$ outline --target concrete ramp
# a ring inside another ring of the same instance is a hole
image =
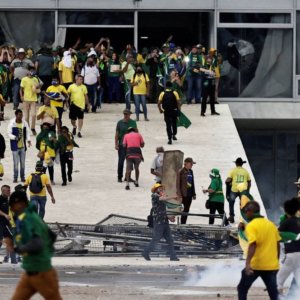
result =
[[[208,174],[212,168],[219,168],[224,182],[231,168],[235,166],[233,161],[240,156],[247,161],[247,158],[230,112],[228,105],[217,105],[216,109],[221,115],[212,117],[208,111],[206,117],[200,117],[200,105],[185,105],[181,108],[192,122],[191,128],[179,128],[177,138],[172,145],[167,145],[167,138],[163,116],[159,113],[156,105],[152,104],[148,105],[149,122],[145,122],[141,115],[137,126],[145,141],[145,147],[143,153],[145,160],[141,165],[140,187],[136,188],[132,183],[129,191],[125,191],[125,183],[117,183],[117,152],[114,148],[114,135],[117,121],[122,118],[123,104],[105,104],[100,113],[86,115],[84,120],[83,135],[82,139],[75,138],[81,148],[74,150],[74,167],[73,182],[64,187],[61,186],[61,178],[60,165],[55,164],[55,179],[56,185],[52,188],[57,202],[54,206],[49,199],[47,204],[45,220],[49,222],[84,223],[94,224],[112,213],[126,215],[145,219],[149,213],[151,205],[151,187],[154,183],[154,177],[150,173],[151,163],[156,155],[155,150],[157,146],[164,146],[165,150],[179,150],[184,152],[185,157],[192,157],[197,163],[193,168],[195,176],[197,199],[191,204],[191,213],[206,213],[205,204],[207,196],[202,193],[202,186],[207,187],[210,181]],[[12,185],[12,157],[11,152],[8,148],[4,161],[5,173],[2,183]],[[28,151],[26,159],[26,172],[28,176],[34,169],[37,151],[35,147],[35,137],[31,137],[33,146]],[[252,180],[251,192],[257,201],[261,203],[259,193],[250,167],[248,163],[244,166],[249,170]],[[208,224],[208,219],[194,217],[190,217],[187,222]],[[5,109],[7,119],[13,117],[13,111],[10,103]],[[1,123],[0,131],[5,137],[8,120]],[[66,112],[63,119],[64,123],[71,128]],[[238,222],[239,208],[238,199],[235,206]],[[228,204],[226,200],[225,207],[228,213]],[[266,213],[262,204],[262,214]],[[134,113],[131,118],[135,119]]]

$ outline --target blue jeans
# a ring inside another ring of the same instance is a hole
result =
[[[238,197],[240,197],[240,194],[237,192],[232,192],[231,190],[230,194],[229,205],[229,215],[233,217],[235,216],[234,209],[235,199]]]
[[[131,108],[131,94],[132,90],[130,84],[130,80],[128,84],[129,85],[129,89],[126,93],[125,95],[125,99],[126,109],[130,110]]]
[[[119,145],[118,154],[118,179],[122,179],[123,175],[124,164],[126,157],[126,148],[125,148],[121,145]]]
[[[92,111],[95,112],[96,110],[97,93],[97,83],[96,83],[92,85],[87,85],[86,83],[86,85],[88,92],[88,96],[90,104],[92,107]]]
[[[137,119],[139,118],[140,110],[140,104],[142,104],[144,116],[146,120],[147,116],[147,112],[146,99],[146,95],[134,95],[135,107],[135,111]]]
[[[25,179],[25,161],[26,153],[25,148],[22,148],[15,151],[12,151],[14,167],[14,180],[16,180],[18,179],[19,169],[19,163],[20,165],[20,174],[21,180],[24,179]]]
[[[170,258],[176,258],[176,253],[174,249],[173,238],[171,232],[170,227],[168,223],[164,224],[156,224],[154,223],[153,231],[153,235],[152,239],[148,245],[144,250],[144,254],[149,255],[155,248],[155,247],[162,237],[164,237],[164,238],[168,244]]]
[[[36,205],[37,212],[41,219],[43,219],[45,215],[45,209],[47,198],[46,196],[42,196],[32,195],[34,196],[30,196],[30,201],[35,207]]]
[[[18,107],[21,101],[20,98],[20,88],[21,80],[17,79],[14,79],[12,85],[12,94],[14,107]]]
[[[97,96],[96,105],[97,108],[101,108],[103,95],[104,89],[101,87],[100,87],[97,92]]]
[[[242,277],[239,284],[237,288],[238,292],[238,300],[247,300],[247,295],[248,291],[255,280],[260,276],[266,286],[269,296],[271,300],[278,300],[277,279],[276,281],[277,271],[262,271],[254,270],[253,274],[247,276],[244,269],[242,272]]]
[[[109,103],[110,103],[114,100],[120,101],[120,84],[119,77],[108,77],[108,87]]]
[[[188,86],[188,96],[187,103],[190,104],[194,95],[196,103],[201,103],[202,85],[202,78],[197,76],[190,76],[187,78]]]

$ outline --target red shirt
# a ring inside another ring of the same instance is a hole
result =
[[[135,148],[140,148],[143,143],[144,145],[144,141],[143,138],[140,133],[135,132],[131,132],[127,134],[124,137],[123,141],[123,145],[128,148],[134,147]],[[140,156],[128,156],[128,158],[137,158]]]

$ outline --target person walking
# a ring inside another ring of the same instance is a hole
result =
[[[80,75],[76,75],[75,79],[76,81],[75,83],[70,85],[67,91],[70,97],[70,109],[69,118],[71,119],[71,123],[73,127],[72,135],[76,135],[76,134],[77,127],[76,122],[78,118],[78,132],[77,136],[82,139],[81,129],[82,131],[83,123],[85,106],[88,106],[88,95],[87,97],[88,92],[86,87],[83,83],[83,77]]]
[[[146,97],[149,93],[149,80],[148,75],[144,72],[143,67],[139,65],[136,67],[136,71],[133,76],[131,80],[131,84],[133,88],[133,92],[135,104],[136,121],[139,121],[140,107],[141,104],[143,108],[143,112],[145,121],[149,121],[147,112]]]
[[[287,241],[284,245],[285,258],[284,258],[282,266],[277,275],[278,286],[278,290],[280,295],[284,296],[284,284],[287,279],[292,272],[294,274],[294,278],[296,285],[299,290],[300,284],[300,241],[298,238],[297,240]],[[300,202],[298,198],[293,198],[284,202],[284,210],[287,217],[280,225],[279,228],[280,233],[285,232],[293,233],[299,237],[300,233],[300,220],[297,214],[300,209]],[[291,291],[294,293],[297,291]]]
[[[131,176],[131,173],[134,168],[135,171],[135,179],[134,184],[137,188],[139,185],[139,166],[141,162],[143,159],[141,148],[143,148],[145,144],[142,135],[136,131],[136,128],[129,127],[128,129],[128,133],[124,136],[123,142],[123,146],[126,150],[126,184],[125,189],[129,191],[130,187],[129,184]]]
[[[136,121],[132,120],[130,117],[132,113],[130,110],[126,109],[122,111],[124,116],[123,119],[119,120],[116,127],[115,140],[115,148],[118,152],[118,168],[117,172],[118,176],[118,182],[122,182],[123,174],[124,164],[126,157],[126,150],[124,146],[123,145],[123,139],[125,135],[128,131],[128,128],[136,128],[137,130],[137,126]]]
[[[222,185],[222,182],[219,170],[215,168],[213,168],[210,172],[211,183],[207,189],[203,189],[203,193],[208,193],[209,195],[208,203],[209,207],[209,214],[213,216],[216,212],[216,211],[221,215],[225,216],[225,220],[224,225],[226,226],[229,224],[224,210],[224,197]],[[215,218],[212,216],[210,217],[209,218],[209,224],[213,226]]]
[[[24,185],[25,189],[29,188],[30,196],[30,201],[36,208],[38,214],[43,221],[45,214],[46,201],[47,203],[46,188],[51,198],[51,202],[55,205],[55,200],[52,189],[50,183],[49,177],[44,172],[43,161],[37,161],[36,163],[35,172],[30,174],[27,178]]]
[[[153,235],[152,239],[148,245],[142,253],[142,255],[146,261],[151,261],[150,254],[155,248],[163,236],[168,244],[168,248],[170,256],[170,261],[179,261],[175,252],[173,239],[166,210],[166,205],[165,203],[167,200],[174,199],[174,197],[167,197],[163,195],[163,186],[157,182],[151,189],[152,195],[151,194],[152,204],[153,226]],[[173,222],[176,220],[173,218]]]
[[[164,154],[164,148],[162,147],[157,147],[156,150],[157,155],[154,159],[151,166],[151,174],[155,175],[155,179],[156,183],[161,183],[162,181],[163,164]]]
[[[179,114],[180,108],[180,101],[178,93],[176,91],[172,91],[172,84],[169,80],[167,83],[166,81],[166,88],[164,92],[163,92],[159,95],[158,104],[158,108],[160,112],[160,113],[164,113],[164,119],[166,124],[166,128],[168,139],[168,144],[172,144],[172,139],[177,141],[177,118]]]
[[[131,97],[132,93],[131,80],[133,77],[135,73],[135,68],[133,62],[134,60],[132,55],[131,54],[127,54],[126,57],[126,61],[123,62],[121,66],[125,81],[124,83],[125,95],[125,101],[126,109],[130,110],[131,108]]]
[[[66,186],[67,184],[67,174],[68,176],[68,181],[72,183],[73,162],[74,158],[73,153],[73,148],[75,147],[79,147],[74,140],[74,136],[72,134],[66,126],[61,127],[61,134],[58,139],[58,149],[60,156],[61,173],[62,177],[62,186]],[[66,166],[68,170],[66,175]]]
[[[35,68],[33,67],[29,67],[29,70],[27,76],[26,76],[21,80],[20,87],[20,96],[22,103],[23,101],[25,119],[28,124],[29,124],[29,120],[31,116],[31,121],[30,125],[33,135],[37,134],[35,129],[36,117],[36,106],[38,99],[38,93],[40,93],[40,83],[38,78],[34,76],[35,74]]]
[[[15,118],[11,119],[8,125],[7,130],[8,136],[10,140],[10,144],[13,157],[14,170],[13,181],[15,183],[18,181],[19,167],[20,164],[20,177],[22,182],[25,182],[25,160],[26,156],[27,144],[29,148],[31,145],[30,133],[30,129],[28,124],[23,118],[23,113],[20,109],[16,109],[15,114]]]
[[[16,221],[16,231],[14,235],[14,243],[10,240],[6,240],[7,245],[10,250],[14,250],[23,256],[23,261],[22,266],[25,271],[22,275],[11,300],[29,300],[34,294],[38,293],[47,300],[62,300],[59,291],[59,286],[57,274],[51,263],[51,258],[54,252],[54,244],[56,236],[35,212],[35,207],[29,203],[26,193],[22,191],[17,191],[11,194],[9,201],[10,208],[15,215]]]
[[[244,168],[243,169],[243,164],[247,162],[240,157],[235,160],[236,167],[230,171],[228,176],[226,180],[227,188],[229,189],[228,193],[226,193],[229,204],[230,215],[228,219],[230,223],[234,223],[234,215],[235,217],[234,209],[235,199],[239,196],[240,198],[240,195],[238,191],[237,186],[239,183],[247,183],[247,188],[249,192],[251,185],[251,179],[248,171]]]
[[[64,85],[67,90],[72,83],[73,85],[74,79],[75,65],[76,63],[74,59],[71,55],[71,51],[64,51],[62,60],[59,62],[58,67],[59,76],[60,80],[60,84]]]
[[[245,267],[242,271],[242,276],[237,288],[238,292],[238,300],[246,300],[247,298],[248,291],[255,280],[260,276],[266,287],[271,300],[278,300],[277,280],[276,277],[279,267],[280,246],[279,242],[281,239],[275,224],[260,215],[260,205],[255,201],[251,201],[244,206],[244,211],[249,223],[246,228],[246,233],[249,243],[248,253]]]
[[[109,103],[118,102],[120,101],[120,91],[121,93],[120,86],[120,74],[122,71],[117,55],[118,54],[114,52],[112,55],[111,59],[109,59],[107,63],[108,71],[108,89]]]
[[[192,168],[195,163],[196,165],[196,162],[191,158],[189,157],[184,160],[184,167],[178,171],[177,175],[176,186],[177,190],[177,194],[179,198],[182,198],[183,207],[184,207],[183,211],[184,213],[188,213],[189,212],[192,201],[196,199],[196,196],[194,180],[194,176]],[[181,224],[186,224],[187,219],[187,215],[182,215],[181,218]]]

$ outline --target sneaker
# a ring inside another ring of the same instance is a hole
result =
[[[141,253],[143,254],[141,254],[144,259],[148,261],[151,261],[151,259],[149,255],[143,252]]]
[[[228,219],[228,220],[230,223],[234,223],[235,221],[233,216],[230,216]]]
[[[78,138],[82,138],[82,136],[81,132],[78,132],[78,136],[77,134]]]
[[[170,258],[170,261],[179,261],[181,260],[177,257],[173,257],[175,258]]]
[[[71,182],[72,182],[72,175],[68,175],[68,181]]]
[[[72,133],[75,137],[76,133],[77,128],[75,127],[73,127]]]
[[[67,184],[67,182],[63,182],[62,185],[62,186],[66,186]]]
[[[3,263],[8,263],[9,261],[9,257],[8,256],[4,256]]]
[[[139,187],[139,185],[137,181],[135,181],[134,184],[136,187]]]
[[[37,134],[36,130],[35,129],[31,129],[33,135],[36,136]]]
[[[173,139],[174,140],[175,140],[176,142],[177,138],[174,134]]]
[[[24,182],[27,180],[24,178],[22,178],[21,181]]]
[[[212,115],[219,115],[221,114],[217,112],[213,112],[213,113],[210,114]]]
[[[145,118],[145,121],[149,121],[149,119],[147,118]]]
[[[128,185],[126,185],[125,188],[125,190],[130,190],[130,186]]]
[[[172,140],[169,140],[168,143],[170,146],[172,144]]]
[[[122,183],[122,178],[118,178],[118,182],[121,183]]]
[[[205,113],[201,113],[201,116],[205,117]]]

